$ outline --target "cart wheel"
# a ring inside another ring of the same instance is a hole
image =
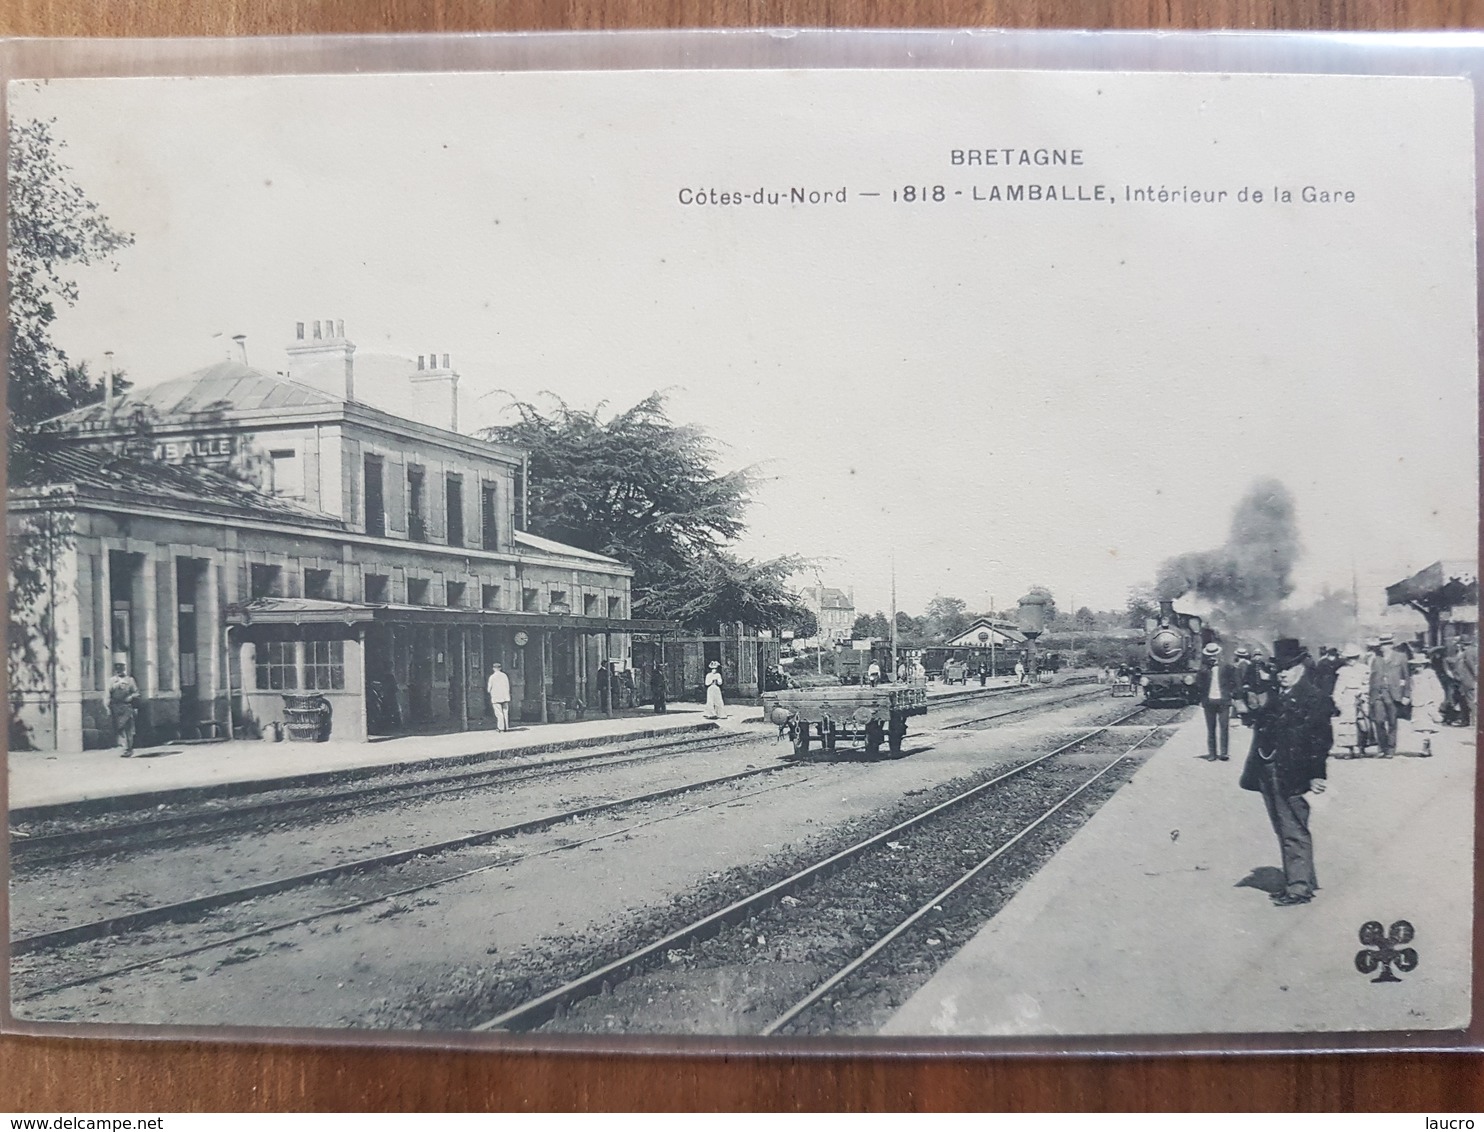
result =
[[[894,754],[900,753],[907,729],[906,718],[893,713],[888,734],[889,751]]]
[[[793,746],[794,754],[800,756],[807,754],[810,743],[809,727],[808,723],[800,723],[795,726],[793,737]]]
[[[879,751],[883,737],[883,728],[881,722],[873,720],[867,723],[865,737],[865,754],[875,756]]]

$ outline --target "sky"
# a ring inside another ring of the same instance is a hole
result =
[[[448,353],[460,373],[465,427],[496,421],[511,399],[552,391],[574,405],[626,407],[657,388],[669,391],[671,415],[714,436],[720,464],[759,472],[744,555],[805,554],[825,584],[853,589],[859,609],[888,608],[894,567],[899,608],[917,612],[938,592],[1005,609],[1032,584],[1049,586],[1063,607],[1116,608],[1170,556],[1223,543],[1233,507],[1254,479],[1275,476],[1294,493],[1303,543],[1297,599],[1359,579],[1363,606],[1380,607],[1379,588],[1441,557],[1473,557],[1478,523],[1472,103],[1464,80],[950,72],[772,72],[565,73],[97,80],[10,84],[12,115],[52,118],[77,182],[135,242],[108,267],[80,270],[81,300],[57,321],[56,340],[98,370],[108,349],[136,385],[168,380],[225,357],[232,334],[246,334],[252,364],[279,371],[296,321],[341,319],[360,356]],[[1076,150],[1082,164],[1054,169],[955,166],[954,149]],[[786,190],[846,190],[844,203],[692,205],[682,192]],[[1102,186],[1111,200],[1030,204],[974,200],[999,185]],[[1133,187],[1226,191],[1218,202],[1127,200]],[[1273,202],[1272,187],[1355,193],[1350,203]],[[407,391],[366,380],[358,395],[394,405]],[[903,189],[938,186],[946,199],[901,201]]]

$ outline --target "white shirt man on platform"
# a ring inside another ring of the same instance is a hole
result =
[[[1229,727],[1231,703],[1237,687],[1237,677],[1233,666],[1222,661],[1222,646],[1212,641],[1203,648],[1203,665],[1196,677],[1196,689],[1203,707],[1207,726],[1208,749],[1206,758],[1213,761],[1226,761],[1229,756]]]
[[[502,665],[496,661],[492,666],[491,673],[487,681],[487,690],[495,715],[497,729],[502,732],[509,730],[509,707],[511,699],[511,686],[509,677],[503,670]]]

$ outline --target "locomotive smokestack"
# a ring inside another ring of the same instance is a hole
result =
[[[1172,599],[1164,598],[1159,601],[1160,616],[1162,620],[1172,620],[1174,616],[1174,603]]]

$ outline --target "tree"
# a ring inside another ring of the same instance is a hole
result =
[[[103,384],[92,377],[82,365],[72,365],[50,334],[60,305],[75,305],[79,294],[74,269],[103,262],[133,243],[133,236],[115,230],[98,207],[71,178],[71,169],[56,156],[65,144],[53,137],[49,121],[15,121],[9,126],[9,200],[7,260],[10,285],[8,382],[8,457],[12,483],[26,482],[38,422],[104,398]]]
[[[50,335],[60,305],[74,305],[79,294],[72,270],[106,260],[116,251],[131,244],[133,237],[116,231],[70,176],[71,170],[56,157],[63,144],[52,136],[49,122],[11,120],[8,133],[9,204],[7,262],[9,276],[7,461],[11,488],[33,484],[44,438],[36,425],[54,415],[103,399],[103,388],[82,365],[72,365]],[[10,700],[9,732],[12,746],[29,746],[29,736],[19,717],[20,697],[26,690],[54,685],[50,664],[56,608],[75,598],[55,593],[55,558],[73,543],[70,515],[44,507],[38,511],[14,512],[8,525],[7,654]]]
[[[1147,620],[1158,617],[1158,608],[1149,594],[1139,590],[1131,590],[1125,612],[1125,623],[1128,628],[1143,630]]]
[[[1089,607],[1083,606],[1076,611],[1073,620],[1076,627],[1083,630],[1089,630],[1097,626],[1097,617]]]
[[[717,472],[715,445],[700,428],[672,423],[665,410],[665,397],[657,391],[630,408],[603,418],[604,404],[593,410],[576,409],[551,393],[547,412],[532,402],[514,400],[517,421],[483,430],[486,439],[525,450],[529,455],[528,500],[532,533],[615,558],[634,567],[634,609],[640,616],[679,620],[696,629],[733,621],[779,630],[796,624],[807,609],[785,579],[809,564],[793,555],[761,562],[739,559],[725,548],[745,530],[744,515],[753,479],[752,469]]]
[[[783,619],[778,627],[782,630],[788,630],[793,632],[796,638],[803,639],[811,639],[817,636],[819,632],[819,625],[817,617],[812,610],[802,607],[794,615]]]
[[[937,595],[927,605],[924,616],[926,635],[932,640],[940,642],[954,638],[966,630],[971,622],[966,602],[956,597]]]
[[[890,636],[890,624],[885,614],[881,611],[877,611],[873,614],[867,615],[863,614],[858,616],[852,628],[852,637],[859,639],[873,638],[884,639]]]

